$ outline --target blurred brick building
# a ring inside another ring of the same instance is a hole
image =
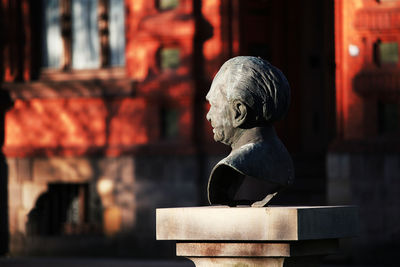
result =
[[[395,253],[400,245],[400,213],[398,208],[400,204],[400,116],[400,75],[399,54],[400,32],[400,2],[384,0],[375,1],[369,0],[335,1],[335,48],[336,70],[336,136],[327,156],[327,198],[329,203],[334,204],[352,203],[359,206],[360,226],[360,233],[358,238],[352,241],[354,246],[353,253],[358,261],[369,263],[377,262],[380,266],[395,262]]]
[[[7,159],[8,175],[3,171],[0,187],[2,204],[0,210],[3,220],[0,225],[5,241],[9,228],[11,252],[15,254],[102,255],[145,256],[149,248],[158,248],[159,254],[173,254],[170,245],[154,241],[154,210],[159,207],[205,205],[205,190],[208,173],[215,162],[228,152],[226,148],[213,142],[210,127],[204,118],[208,108],[204,97],[217,70],[226,59],[236,55],[253,55],[265,58],[281,69],[287,76],[292,88],[292,104],[287,118],[276,125],[279,135],[293,156],[296,170],[296,184],[277,200],[275,204],[360,204],[363,237],[354,242],[362,249],[374,248],[370,241],[378,242],[382,247],[395,245],[399,233],[395,227],[400,219],[396,204],[400,201],[396,190],[400,187],[398,61],[400,3],[394,0],[309,0],[305,1],[271,0],[244,1],[234,0],[2,0],[0,4],[2,113],[3,153]],[[370,208],[381,218],[392,218],[390,223],[370,219]]]

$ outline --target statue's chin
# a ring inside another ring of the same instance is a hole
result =
[[[222,138],[218,138],[215,136],[214,135],[214,140],[217,142],[219,142],[225,145],[231,146],[229,145],[231,144]]]
[[[223,139],[224,139],[222,135],[217,133],[214,133],[214,139],[217,143],[218,142],[224,143]]]
[[[231,145],[231,141],[229,137],[228,139],[229,136],[226,135],[224,131],[220,130],[214,128],[213,130],[214,136],[213,136],[215,141],[223,144],[229,146]]]

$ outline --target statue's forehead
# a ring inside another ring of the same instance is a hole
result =
[[[226,100],[225,89],[226,84],[219,80],[214,80],[209,91],[206,96],[206,98],[209,102],[224,101]]]
[[[227,68],[222,67],[214,78],[209,91],[206,98],[209,99],[209,97],[222,97],[225,99],[226,90],[229,83],[229,78],[231,74],[229,72]]]

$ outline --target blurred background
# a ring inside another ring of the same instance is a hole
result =
[[[230,152],[228,147],[214,143],[210,126],[204,117],[209,108],[205,97],[214,75],[225,60],[238,55],[260,56],[280,68],[287,77],[292,89],[292,101],[288,116],[276,124],[277,132],[293,157],[296,173],[295,185],[276,199],[273,204],[292,205],[330,205],[351,204],[359,206],[360,232],[358,238],[343,241],[341,254],[327,259],[340,264],[375,264],[379,266],[394,263],[400,244],[400,82],[399,53],[400,31],[400,1],[391,0],[49,0],[1,0],[0,5],[0,135],[0,255],[11,257],[45,256],[58,257],[98,257],[148,259],[174,258],[174,244],[155,240],[155,208],[206,205],[206,186],[209,173],[215,163]]]

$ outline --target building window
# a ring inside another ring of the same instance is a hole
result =
[[[110,0],[109,17],[109,34],[110,56],[110,66],[121,66],[125,65],[125,23],[124,16],[125,12],[124,5],[124,0]]]
[[[398,131],[399,129],[399,108],[398,104],[394,103],[385,103],[379,102],[378,105],[378,123],[379,133],[381,134],[394,133]]]
[[[161,108],[161,112],[160,116],[161,120],[161,138],[164,139],[173,139],[179,136],[179,112],[177,109],[171,108],[167,108],[163,107],[165,108]]]
[[[164,11],[173,9],[177,8],[179,4],[179,0],[158,0],[157,3],[158,9]]]
[[[114,66],[121,66],[125,64],[124,5],[124,0],[48,0],[43,2],[44,13],[43,34],[43,67],[47,68],[78,69],[93,69],[101,67]]]
[[[391,65],[395,65],[399,62],[398,43],[396,42],[383,42],[379,40],[378,40],[375,45],[375,55],[376,61],[379,66]]]
[[[44,9],[43,30],[43,42],[42,40],[43,48],[43,67],[50,68],[57,68],[61,65],[61,61],[63,49],[61,34],[60,13],[60,4],[59,0],[48,0],[43,2]]]
[[[395,42],[389,42],[385,43],[380,43],[379,47],[379,51],[380,59],[381,64],[397,64],[398,62],[399,57],[398,52],[398,44]]]
[[[160,50],[160,65],[162,70],[175,69],[177,69],[179,67],[180,63],[180,50],[176,48],[164,48]]]
[[[98,0],[72,0],[72,32],[72,68],[77,69],[91,69],[100,67],[100,43],[97,12],[98,6]]]

